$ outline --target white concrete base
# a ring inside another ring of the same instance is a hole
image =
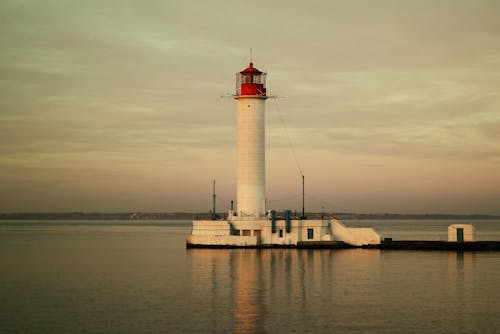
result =
[[[291,227],[290,232],[286,231],[286,220],[277,220],[275,223],[275,232],[272,231],[272,222],[269,220],[231,220],[227,221],[219,220],[215,220],[193,221],[193,229],[191,235],[188,235],[187,243],[193,245],[222,246],[256,246],[263,245],[296,246],[298,242],[337,241],[342,241],[350,245],[356,246],[371,245],[377,245],[381,243],[381,235],[371,228],[355,228],[347,227],[337,220],[333,219],[324,219],[320,220],[290,220]]]
[[[230,235],[231,227],[228,221],[222,220],[193,220],[192,236],[209,236]]]

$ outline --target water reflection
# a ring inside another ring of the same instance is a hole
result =
[[[248,249],[218,250],[202,249],[192,249],[187,252],[192,266],[193,281],[197,294],[208,298],[210,307],[210,327],[216,331],[225,330],[238,333],[271,332],[281,332],[289,328],[299,332],[308,332],[315,328],[322,330],[331,326],[334,318],[342,315],[343,310],[335,309],[334,305],[339,303],[348,307],[355,307],[361,303],[378,303],[380,296],[379,291],[375,289],[368,293],[359,287],[369,280],[377,279],[379,274],[380,251],[374,250],[317,250],[271,249],[262,250]],[[222,323],[231,324],[232,328],[224,328]],[[351,277],[357,277],[357,282]],[[230,319],[223,319],[224,315]]]
[[[243,252],[234,252],[234,262],[232,268],[235,270],[232,276],[235,282],[233,291],[235,306],[234,317],[235,315],[235,328],[234,332],[239,333],[245,333],[262,332],[262,329],[258,326],[262,324],[261,318],[265,313],[265,303],[263,303],[263,289],[259,285],[263,283],[260,275],[262,272],[261,252],[256,252],[254,257],[247,250]]]
[[[448,284],[450,300],[449,311],[451,313],[460,315],[465,314],[474,313],[476,310],[470,307],[470,303],[467,301],[474,297],[473,274],[473,269],[475,261],[475,252],[468,252],[458,251],[456,252],[448,252]],[[458,317],[455,321],[457,326],[460,328],[466,328],[469,324],[469,320],[462,317]]]
[[[448,268],[449,286],[453,291],[458,296],[460,300],[463,300],[464,294],[471,289],[472,285],[472,278],[473,268],[475,261],[475,252],[467,252],[459,251],[455,252],[448,252]]]

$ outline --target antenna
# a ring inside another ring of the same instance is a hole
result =
[[[253,63],[253,50],[254,49],[250,48],[250,62]]]

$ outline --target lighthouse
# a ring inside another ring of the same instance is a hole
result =
[[[266,200],[265,195],[265,102],[267,98],[266,89],[266,73],[260,71],[250,62],[248,67],[236,74],[236,91],[234,97],[237,102],[237,209],[232,219],[239,220],[257,220],[264,217],[266,209],[265,204]]]
[[[290,210],[280,213],[275,210],[270,210],[270,214],[266,217],[265,172],[265,103],[268,96],[266,90],[266,74],[254,67],[251,60],[249,66],[236,74],[236,90],[233,96],[237,103],[237,204],[235,211],[232,206],[226,218],[220,218],[214,215],[210,220],[193,220],[191,233],[186,236],[186,247],[208,247],[212,248],[239,247],[297,247],[301,245],[319,245],[318,242],[331,242],[332,247],[337,247],[336,241],[342,241],[351,245],[380,244],[381,237],[374,229],[364,228],[353,228],[347,227],[333,217],[328,218],[323,216],[319,219],[305,219],[304,214],[300,217],[293,217]]]

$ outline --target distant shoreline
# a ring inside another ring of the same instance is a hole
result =
[[[206,219],[211,219],[211,215],[207,213],[177,212],[170,213],[166,212],[134,212],[112,213],[84,212],[65,212],[43,213],[31,212],[33,213],[0,213],[0,220],[102,220],[183,220]],[[309,219],[321,219],[322,215],[336,218],[344,220],[365,220],[372,219],[383,220],[408,219],[423,220],[427,219],[460,220],[468,219],[475,220],[481,219],[488,220],[500,219],[500,215],[471,214],[467,215],[451,214],[410,214],[372,213],[368,214],[348,213],[312,213],[306,213]],[[219,213],[218,217],[224,217],[226,213]]]

